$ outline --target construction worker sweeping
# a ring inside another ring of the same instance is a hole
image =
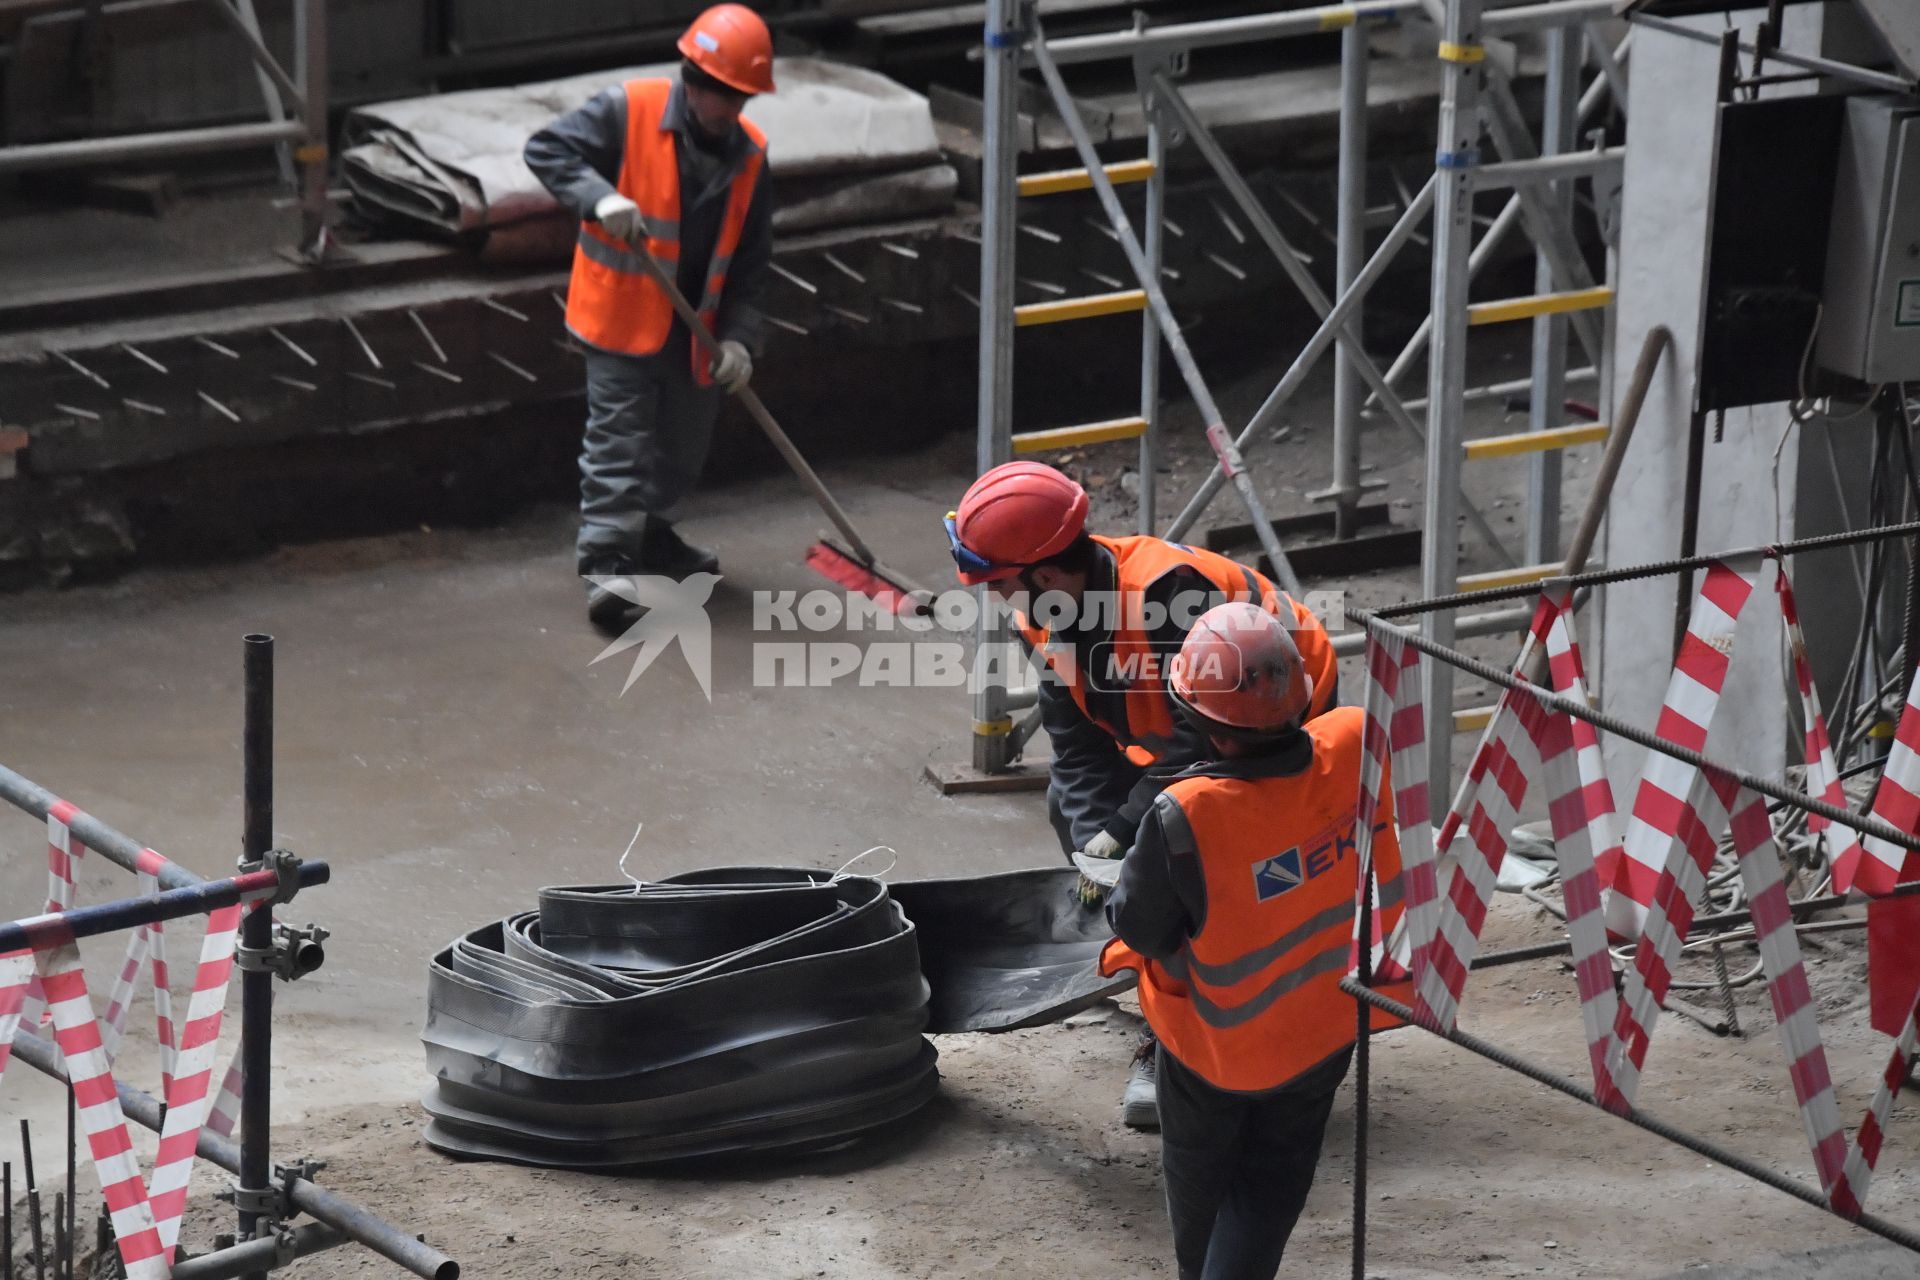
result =
[[[1193,627],[1173,665],[1169,687],[1182,713],[1209,741],[1215,759],[1185,770],[1156,797],[1120,870],[1106,910],[1117,935],[1099,962],[1104,975],[1135,969],[1142,1010],[1159,1038],[1158,1094],[1164,1180],[1181,1280],[1271,1280],[1308,1195],[1335,1092],[1345,1075],[1356,1035],[1356,1004],[1337,987],[1349,967],[1358,874],[1354,824],[1362,758],[1363,710],[1341,707],[1303,723],[1314,697],[1295,639],[1271,613],[1238,601],[1213,608]],[[1387,778],[1373,845],[1383,926],[1390,931],[1402,915],[1399,853]]]
[[[525,147],[525,163],[561,203],[581,218],[567,302],[566,326],[585,347],[588,417],[581,459],[581,521],[575,557],[583,578],[654,574],[678,578],[719,571],[715,553],[683,541],[669,516],[697,481],[708,453],[720,392],[746,383],[765,327],[758,305],[771,257],[771,220],[765,135],[740,113],[752,95],[773,92],[771,33],[757,14],[740,4],[721,4],[701,13],[677,43],[683,59],[678,79],[637,79],[606,91],[536,134]],[[636,255],[645,252],[668,267],[719,343],[711,350],[691,333]],[[615,627],[632,606],[618,595],[590,584],[588,614],[597,626]]]
[[[1305,659],[1313,691],[1311,712],[1322,712],[1337,700],[1337,667],[1331,645],[1317,618],[1260,574],[1218,554],[1147,536],[1109,538],[1085,532],[1088,497],[1077,481],[1036,461],[1015,461],[990,469],[969,488],[945,526],[961,582],[983,584],[1034,611],[1017,615],[1018,632],[1045,667],[1038,701],[1053,752],[1048,791],[1049,815],[1064,852],[1111,860],[1123,855],[1166,776],[1212,755],[1203,733],[1181,718],[1167,691],[1164,670],[1199,616],[1214,605],[1233,600],[1253,601],[1284,619]],[[1123,1102],[1123,1119],[1131,1128],[1154,1128],[1154,1059],[1150,1038],[1142,1042]],[[1083,879],[1084,900],[1096,903],[1101,890]]]

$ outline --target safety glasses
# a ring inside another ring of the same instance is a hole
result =
[[[956,513],[949,513],[943,521],[949,539],[951,554],[956,565],[962,573],[984,578],[990,576],[1003,576],[1017,570],[1020,566],[1002,565],[986,559],[967,547],[961,540],[957,530]]]

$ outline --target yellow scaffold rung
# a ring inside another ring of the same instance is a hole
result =
[[[1563,566],[1558,563],[1525,566],[1462,576],[1457,579],[1457,589],[1461,592],[1490,590],[1534,583],[1559,575],[1563,572]]]
[[[1094,183],[1087,168],[1074,168],[1025,175],[1018,178],[1018,195],[1023,196],[1038,196],[1090,189]],[[1104,164],[1102,168],[1112,184],[1136,183],[1146,181],[1156,171],[1152,160],[1141,159]]]
[[[1465,442],[1464,451],[1466,460],[1471,461],[1508,457],[1603,442],[1611,431],[1607,424],[1594,423],[1480,438]]]
[[[1148,425],[1144,418],[1129,417],[1084,424],[1014,434],[1011,441],[1014,454],[1022,454],[1136,438],[1144,434]]]
[[[1487,325],[1600,308],[1610,305],[1614,297],[1614,289],[1604,286],[1559,293],[1551,293],[1473,304],[1468,307],[1468,322],[1470,326]]]
[[[1493,704],[1474,708],[1456,709],[1453,714],[1454,722],[1454,730],[1455,734],[1477,732],[1485,728],[1490,721],[1496,709]]]
[[[1144,311],[1147,299],[1143,290],[1136,289],[1015,306],[1014,311],[1016,328],[1066,322],[1122,313]]]

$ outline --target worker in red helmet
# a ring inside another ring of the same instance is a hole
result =
[[[618,628],[631,606],[603,580],[635,573],[679,577],[719,571],[717,555],[683,540],[670,515],[695,484],[707,457],[720,394],[748,381],[766,324],[759,305],[769,267],[772,242],[766,137],[741,111],[753,96],[774,91],[771,35],[760,17],[742,4],[720,4],[699,15],[677,43],[683,59],[676,78],[640,78],[604,91],[532,137],[524,161],[562,205],[581,219],[566,307],[567,327],[585,347],[587,422],[581,458],[581,524],[576,545],[577,571],[589,581],[589,617],[598,627]],[[662,262],[718,340],[714,351],[697,342],[635,256],[643,252]]]
[[[1355,824],[1363,751],[1364,712],[1344,706],[1308,720],[1314,695],[1294,636],[1269,611],[1238,601],[1212,609],[1192,628],[1173,665],[1169,687],[1182,715],[1206,737],[1212,759],[1181,772],[1157,796],[1119,870],[1106,910],[1117,935],[1099,962],[1104,975],[1135,969],[1142,1010],[1158,1037],[1158,1092],[1164,1181],[1179,1276],[1186,1280],[1271,1280],[1308,1195],[1332,1105],[1356,1039],[1356,1005],[1338,986],[1350,967],[1358,876]],[[1372,845],[1383,927],[1391,931],[1404,911],[1391,781],[1383,774]],[[1376,1028],[1398,1024],[1376,1015]]]
[[[1165,669],[1196,619],[1214,604],[1248,600],[1279,616],[1293,632],[1310,674],[1315,714],[1337,701],[1337,666],[1329,639],[1314,614],[1254,570],[1215,553],[1147,536],[1111,538],[1085,532],[1088,498],[1080,485],[1054,467],[1017,460],[991,469],[971,486],[945,524],[960,581],[984,585],[1028,607],[1016,616],[1018,632],[1044,667],[1038,703],[1053,749],[1048,791],[1049,815],[1064,852],[1111,860],[1125,853],[1164,776],[1210,756],[1205,737],[1179,716],[1165,684]],[[1150,1039],[1141,1044],[1123,1102],[1123,1120],[1133,1128],[1154,1128],[1154,1059]],[[1098,888],[1083,880],[1083,900],[1098,901]]]

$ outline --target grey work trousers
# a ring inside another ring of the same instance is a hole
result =
[[[1336,1092],[1347,1070],[1351,1053],[1343,1053],[1278,1090],[1252,1096],[1219,1090],[1181,1064],[1161,1045],[1158,1050],[1157,1089],[1162,1139],[1162,1168],[1180,1280],[1274,1280],[1288,1239],[1307,1200]]]
[[[640,569],[648,518],[664,519],[696,483],[707,458],[721,392],[716,386],[701,387],[694,382],[683,345],[670,343],[666,352],[653,357],[633,357],[590,349],[585,352],[587,421],[581,457],[581,522],[576,546],[579,571],[619,561]]]

